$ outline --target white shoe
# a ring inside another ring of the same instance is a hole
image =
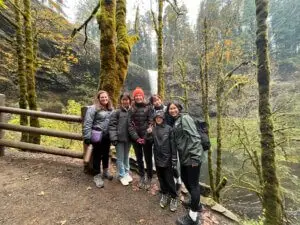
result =
[[[128,183],[131,183],[133,180],[133,178],[128,174],[124,177],[127,179]]]
[[[123,186],[125,186],[129,185],[129,183],[127,179],[125,178],[127,177],[122,177],[121,179],[120,177],[120,182],[121,182]]]
[[[101,174],[98,174],[94,176],[93,180],[97,187],[99,188],[103,188],[104,186],[104,182],[101,176]]]

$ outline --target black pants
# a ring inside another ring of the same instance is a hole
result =
[[[138,165],[139,175],[142,177],[144,177],[145,173],[144,162],[143,160],[143,156],[145,156],[146,165],[147,169],[147,177],[150,179],[152,179],[153,175],[153,171],[152,154],[152,144],[153,143],[145,141],[147,142],[143,145],[139,144],[135,142],[134,141],[133,146]]]
[[[191,210],[195,212],[198,211],[199,206],[200,202],[200,189],[199,180],[201,164],[199,164],[199,166],[194,167],[181,165],[181,176],[182,180],[184,183],[191,196]]]
[[[173,176],[173,171],[171,166],[167,167],[160,167],[156,166],[156,170],[158,178],[160,185],[161,193],[164,194],[168,194],[173,198],[177,198],[178,196],[176,190],[176,188]]]
[[[109,157],[110,145],[110,141],[108,137],[103,137],[103,138],[100,143],[93,144],[93,168],[96,173],[100,173],[101,169],[100,170],[101,162],[102,160],[102,166],[103,170],[108,168],[109,164]]]

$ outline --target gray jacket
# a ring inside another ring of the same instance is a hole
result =
[[[96,110],[96,106],[94,105],[88,107],[84,120],[83,131],[82,130],[83,135],[83,139],[91,139],[91,133],[92,129],[95,129],[103,131],[103,136],[108,136],[108,128],[111,112],[112,114],[112,110],[107,110],[109,111],[103,110]]]
[[[110,119],[109,126],[109,132],[110,140],[113,141],[125,142],[129,142],[130,138],[129,139],[128,124],[128,110],[122,107],[113,112]]]

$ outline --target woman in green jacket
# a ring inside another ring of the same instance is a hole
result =
[[[176,121],[174,122],[172,139],[173,149],[178,152],[181,170],[181,178],[185,185],[191,196],[191,200],[190,209],[188,214],[177,219],[176,224],[181,225],[195,225],[199,223],[199,215],[198,215],[200,200],[200,191],[199,180],[201,163],[204,156],[199,133],[198,133],[193,119],[189,114],[180,113],[180,105],[175,102],[170,102],[167,107],[167,111],[172,118]],[[175,162],[173,165],[175,166]]]

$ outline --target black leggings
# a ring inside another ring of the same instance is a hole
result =
[[[108,137],[104,137],[99,143],[93,144],[93,169],[98,173],[100,173],[101,169],[100,170],[101,162],[102,160],[102,166],[103,170],[108,168],[109,164],[109,157],[110,145],[110,141]]]
[[[173,198],[177,198],[178,194],[177,196],[176,188],[173,176],[173,170],[171,166],[167,167],[160,167],[156,166],[156,170],[158,178],[160,185],[161,193],[164,194],[168,194]]]
[[[191,165],[189,166],[187,166],[181,165],[181,176],[182,180],[184,183],[191,196],[191,210],[195,212],[199,210],[198,209],[200,202],[200,189],[199,180],[201,164],[199,164],[199,166],[192,167]]]
[[[135,142],[134,141],[133,146],[138,165],[139,175],[144,178],[145,172],[143,157],[144,155],[145,157],[146,164],[147,170],[147,177],[150,179],[152,179],[153,173],[152,152],[152,144],[153,143],[145,141],[147,142],[143,145],[139,144]]]

